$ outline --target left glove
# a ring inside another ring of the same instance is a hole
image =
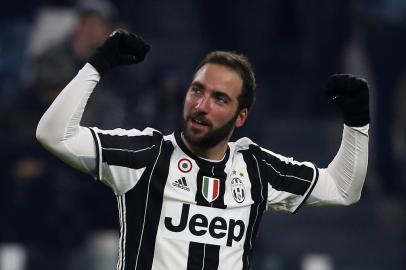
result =
[[[94,53],[90,57],[88,61],[102,75],[112,68],[117,66],[135,64],[144,60],[145,56],[150,49],[150,47],[141,37],[121,29],[117,29],[112,33],[102,45],[98,47]]]
[[[336,104],[343,112],[344,122],[347,126],[356,127],[364,126],[370,122],[369,101],[369,88],[366,80],[349,74],[336,74],[329,77],[326,89],[326,93],[332,103]]]

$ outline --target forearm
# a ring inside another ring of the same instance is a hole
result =
[[[333,161],[329,164],[327,168],[319,169],[319,179],[312,193],[307,201],[307,205],[349,205],[355,203],[360,199],[362,188],[364,183],[367,170],[368,158],[368,133],[369,125],[355,128],[344,126],[343,136],[340,148]]]
[[[58,96],[42,117],[37,127],[36,137],[44,147],[70,165],[85,172],[91,172],[95,169],[94,160],[96,156],[93,139],[89,130],[79,125],[88,99],[96,85],[100,79],[100,75],[90,64],[86,64],[79,72],[75,78],[68,84]]]

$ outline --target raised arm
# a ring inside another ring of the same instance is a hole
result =
[[[91,133],[88,128],[80,126],[80,122],[88,99],[103,74],[115,66],[132,64],[141,62],[150,48],[140,37],[122,30],[116,30],[110,36],[96,51],[90,58],[88,63],[81,69],[76,77],[65,87],[42,117],[37,127],[36,137],[44,147],[71,166],[87,173],[94,174],[96,166],[96,155],[95,144]]]
[[[42,117],[37,127],[36,136],[39,142],[49,151],[68,164],[82,171],[93,174],[96,167],[96,153],[93,139],[89,129],[79,125],[83,113],[88,99],[93,90],[100,79],[100,75],[92,65],[86,64],[79,72],[75,78],[68,84],[58,96]]]
[[[366,175],[368,160],[368,143],[369,137],[368,133],[369,125],[369,91],[368,86],[365,80],[349,75],[333,75],[329,80],[327,87],[327,92],[332,102],[339,106],[343,112],[344,118],[344,127],[341,145],[338,152],[332,162],[325,169],[319,169],[319,179],[308,199],[306,205],[322,206],[333,205],[349,205],[357,202],[360,198]]]

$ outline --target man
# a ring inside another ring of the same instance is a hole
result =
[[[109,131],[83,127],[79,125],[87,100],[101,77],[112,67],[141,62],[150,48],[141,38],[119,29],[97,50],[78,74],[65,88],[41,119],[37,129],[37,139],[49,150],[70,165],[94,176],[112,188],[117,196],[121,229],[118,269],[248,269],[259,223],[265,210],[282,210],[295,212],[303,205],[349,205],[359,200],[366,173],[367,163],[369,118],[368,87],[365,81],[349,75],[336,75],[331,77],[327,86],[332,101],[340,106],[344,114],[344,128],[342,144],[336,156],[327,168],[319,169],[309,162],[298,162],[262,148],[246,137],[234,142],[228,142],[234,129],[243,126],[254,100],[255,78],[249,62],[244,56],[228,52],[211,52],[198,66],[184,101],[182,131],[166,135],[148,127],[142,131],[117,129]]]

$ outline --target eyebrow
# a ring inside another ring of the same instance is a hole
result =
[[[191,86],[196,86],[203,89],[204,87],[204,86],[201,82],[197,81],[195,81],[191,83]]]
[[[230,96],[225,93],[224,91],[218,90],[215,89],[214,91],[214,95],[218,97],[221,97],[227,99],[229,101],[231,101],[232,100]],[[191,86],[195,86],[199,88],[203,89],[205,88],[203,84],[202,83],[198,81],[195,81],[191,83]]]

